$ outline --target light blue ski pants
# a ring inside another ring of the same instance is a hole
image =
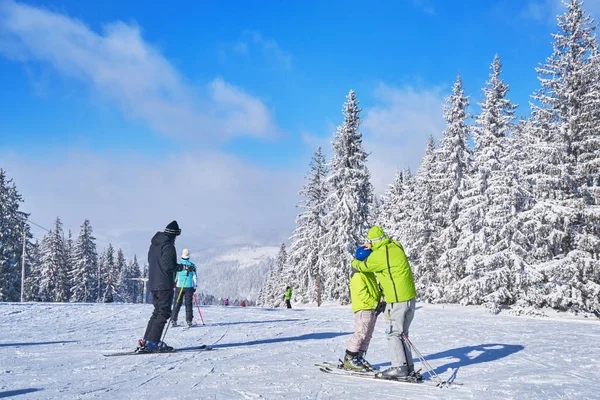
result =
[[[386,326],[386,331],[388,342],[388,347],[391,357],[392,367],[408,366],[409,372],[414,369],[410,345],[406,342],[402,336],[403,332],[408,338],[410,325],[414,317],[416,302],[414,298],[408,301],[396,303],[388,303],[385,310]]]

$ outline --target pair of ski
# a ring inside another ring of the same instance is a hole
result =
[[[198,346],[195,346],[179,348],[176,348],[171,351],[159,352],[137,351],[137,350],[121,352],[112,353],[104,354],[105,357],[120,356],[138,355],[157,354],[168,354],[188,352],[197,352],[208,351],[213,350],[213,347],[209,345],[202,345]]]
[[[355,378],[358,378],[396,383],[416,385],[422,385],[440,387],[450,387],[453,383],[446,381],[437,382],[428,380],[426,380],[387,378],[380,375],[379,371],[355,371],[343,369],[340,363],[333,363],[326,362],[319,364],[315,364],[315,366],[319,367],[320,371],[328,374],[337,375]]]

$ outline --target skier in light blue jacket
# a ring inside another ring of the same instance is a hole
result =
[[[179,264],[183,266],[183,269],[177,273],[176,282],[175,303],[171,319],[173,327],[178,326],[177,321],[179,312],[183,301],[185,300],[186,316],[186,320],[188,327],[192,327],[193,313],[193,296],[196,290],[197,282],[197,274],[195,264],[189,261],[189,249],[183,249],[182,254],[182,259]]]

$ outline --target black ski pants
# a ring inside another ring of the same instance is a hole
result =
[[[288,299],[284,300],[286,301],[286,304],[287,308],[292,308],[291,303],[292,302]]]
[[[173,299],[173,289],[167,290],[152,290],[152,301],[154,306],[154,310],[149,320],[144,336],[144,340],[155,341],[160,341],[161,339],[163,330],[166,323],[169,319],[171,314],[171,306]]]
[[[172,320],[177,322],[179,312],[182,304],[185,300],[186,318],[186,322],[192,322],[193,318],[193,295],[195,291],[194,288],[183,288],[181,295],[178,300],[178,302],[176,297],[173,311]],[[177,288],[175,292],[178,297],[181,288]]]

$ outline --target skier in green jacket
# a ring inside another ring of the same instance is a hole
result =
[[[379,306],[381,299],[381,292],[375,276],[372,272],[359,272],[353,269],[350,279],[350,291],[352,306],[352,310],[355,316],[355,331],[348,343],[343,363],[343,368],[358,371],[375,371],[371,364],[364,358],[369,346],[377,319],[378,314],[382,311]],[[364,260],[370,255],[371,251],[363,248],[359,248],[356,253],[357,260]]]
[[[291,305],[292,290],[290,286],[288,286],[287,285],[285,294],[284,296],[287,308],[292,308]]]
[[[387,304],[385,308],[386,324],[386,331],[388,339],[388,345],[392,362],[392,366],[381,373],[383,378],[408,379],[414,376],[414,367],[410,345],[405,340],[404,335],[408,337],[410,325],[414,317],[416,292],[412,272],[407,257],[401,244],[388,238],[381,227],[373,226],[368,233],[368,240],[363,246],[373,251],[365,261],[355,259],[352,263],[353,268],[362,272],[375,272]]]

